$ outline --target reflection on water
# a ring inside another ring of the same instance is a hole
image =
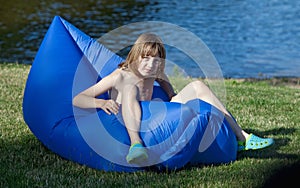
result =
[[[274,76],[295,76],[300,77],[300,1],[286,0],[279,1],[275,0],[264,0],[242,1],[232,0],[226,1],[216,0],[192,1],[188,3],[182,3],[182,1],[121,1],[104,1],[90,0],[86,1],[70,0],[57,1],[53,0],[45,1],[32,0],[28,1],[15,0],[11,1],[0,0],[0,62],[9,62],[32,63],[39,46],[54,16],[60,15],[81,30],[94,38],[98,38],[109,31],[125,24],[151,20],[172,23],[185,28],[194,33],[206,43],[216,57],[221,67],[225,77],[258,77],[262,75],[267,77]],[[186,71],[190,76],[202,76],[199,70],[195,69],[195,65],[189,57],[177,50],[168,48],[168,57]],[[124,36],[122,39],[118,38],[107,43],[117,45],[122,40],[128,40]]]
[[[97,38],[106,32],[117,27],[129,22],[133,17],[142,12],[147,3],[142,3],[131,1],[125,3],[122,1],[115,1],[113,5],[110,1],[77,1],[71,0],[57,1],[53,0],[45,1],[34,0],[26,1],[20,0],[8,1],[0,0],[1,5],[0,12],[0,31],[1,61],[5,61],[12,62],[17,61],[23,63],[31,63],[42,40],[54,16],[59,15],[61,16],[89,35]]]

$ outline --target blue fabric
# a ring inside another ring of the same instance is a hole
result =
[[[116,115],[107,115],[104,111],[97,109],[81,109],[72,106],[72,98],[81,91],[92,85],[113,71],[123,59],[118,56],[59,16],[56,16],[49,28],[34,60],[26,84],[23,101],[23,113],[25,121],[35,136],[48,148],[59,155],[69,160],[97,169],[108,171],[122,171],[129,172],[147,169],[147,166],[155,167],[159,169],[178,169],[190,162],[195,163],[224,163],[236,160],[236,142],[235,137],[227,122],[219,115],[216,109],[212,110],[212,106],[200,100],[194,100],[187,104],[170,103],[167,96],[159,86],[154,87],[153,101],[140,102],[142,112],[141,137],[149,153],[149,161],[147,165],[142,167],[127,164],[125,159],[130,145],[129,138],[120,113]],[[205,145],[201,149],[206,130],[210,130],[214,138],[213,142]],[[99,98],[107,98],[109,94],[105,93]]]

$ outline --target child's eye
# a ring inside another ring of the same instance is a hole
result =
[[[151,59],[150,58],[149,56],[145,56],[143,57],[142,58],[142,59],[147,60]]]
[[[142,57],[142,60],[146,62],[150,61],[152,59],[153,57],[153,59],[152,63],[158,65],[156,64],[160,64],[161,63],[160,59],[155,57],[149,56],[146,56]]]
[[[156,64],[160,64],[160,60],[155,60],[154,63]]]

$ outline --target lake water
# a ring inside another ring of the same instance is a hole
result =
[[[70,0],[56,1],[52,0],[46,1],[33,0],[29,1],[18,0],[10,1],[0,0],[1,5],[0,12],[0,62],[7,62],[32,63],[41,42],[54,16],[59,15],[93,38],[97,38],[114,29],[127,24],[144,21],[161,21],[177,25],[197,35],[208,47],[214,55],[222,71],[224,77],[243,78],[253,77],[257,78],[274,77],[300,77],[300,0],[253,0],[249,1],[235,0],[223,1],[219,0],[169,1],[127,1],[104,1],[90,0],[86,1]],[[175,50],[170,50],[167,55],[190,76],[203,76],[200,70],[195,68],[195,63],[183,54]]]

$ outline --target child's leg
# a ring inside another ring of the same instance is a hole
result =
[[[224,113],[225,117],[236,136],[238,141],[238,150],[260,149],[267,147],[273,144],[274,140],[271,138],[261,138],[255,135],[246,133],[236,122],[231,115],[226,109],[222,103],[204,83],[200,81],[194,81],[181,90],[176,96],[172,98],[171,102],[176,102],[185,103],[193,99],[200,99],[214,106],[222,112]]]
[[[214,106],[222,112],[224,113],[226,119],[230,125],[237,138],[237,140],[243,141],[247,138],[249,134],[242,130],[242,129],[234,120],[231,115],[224,106],[221,102],[208,87],[204,83],[199,80],[200,81],[196,81],[192,82],[183,88],[176,96],[172,98],[171,102],[176,102],[185,103],[193,99],[200,99]]]
[[[139,103],[137,99],[138,93],[136,86],[132,85],[127,85],[129,86],[124,86],[124,89],[122,95],[122,116],[130,138],[131,144],[138,143],[142,143],[141,139],[139,135],[140,127],[141,111]]]
[[[124,89],[122,95],[122,114],[125,125],[130,138],[131,144],[128,155],[126,157],[127,162],[130,163],[141,163],[147,159],[148,157],[146,148],[143,147],[142,142],[142,141],[139,134],[140,128],[141,110],[140,105],[138,99],[138,90],[136,86],[132,85],[127,85],[129,86],[124,86]]]

